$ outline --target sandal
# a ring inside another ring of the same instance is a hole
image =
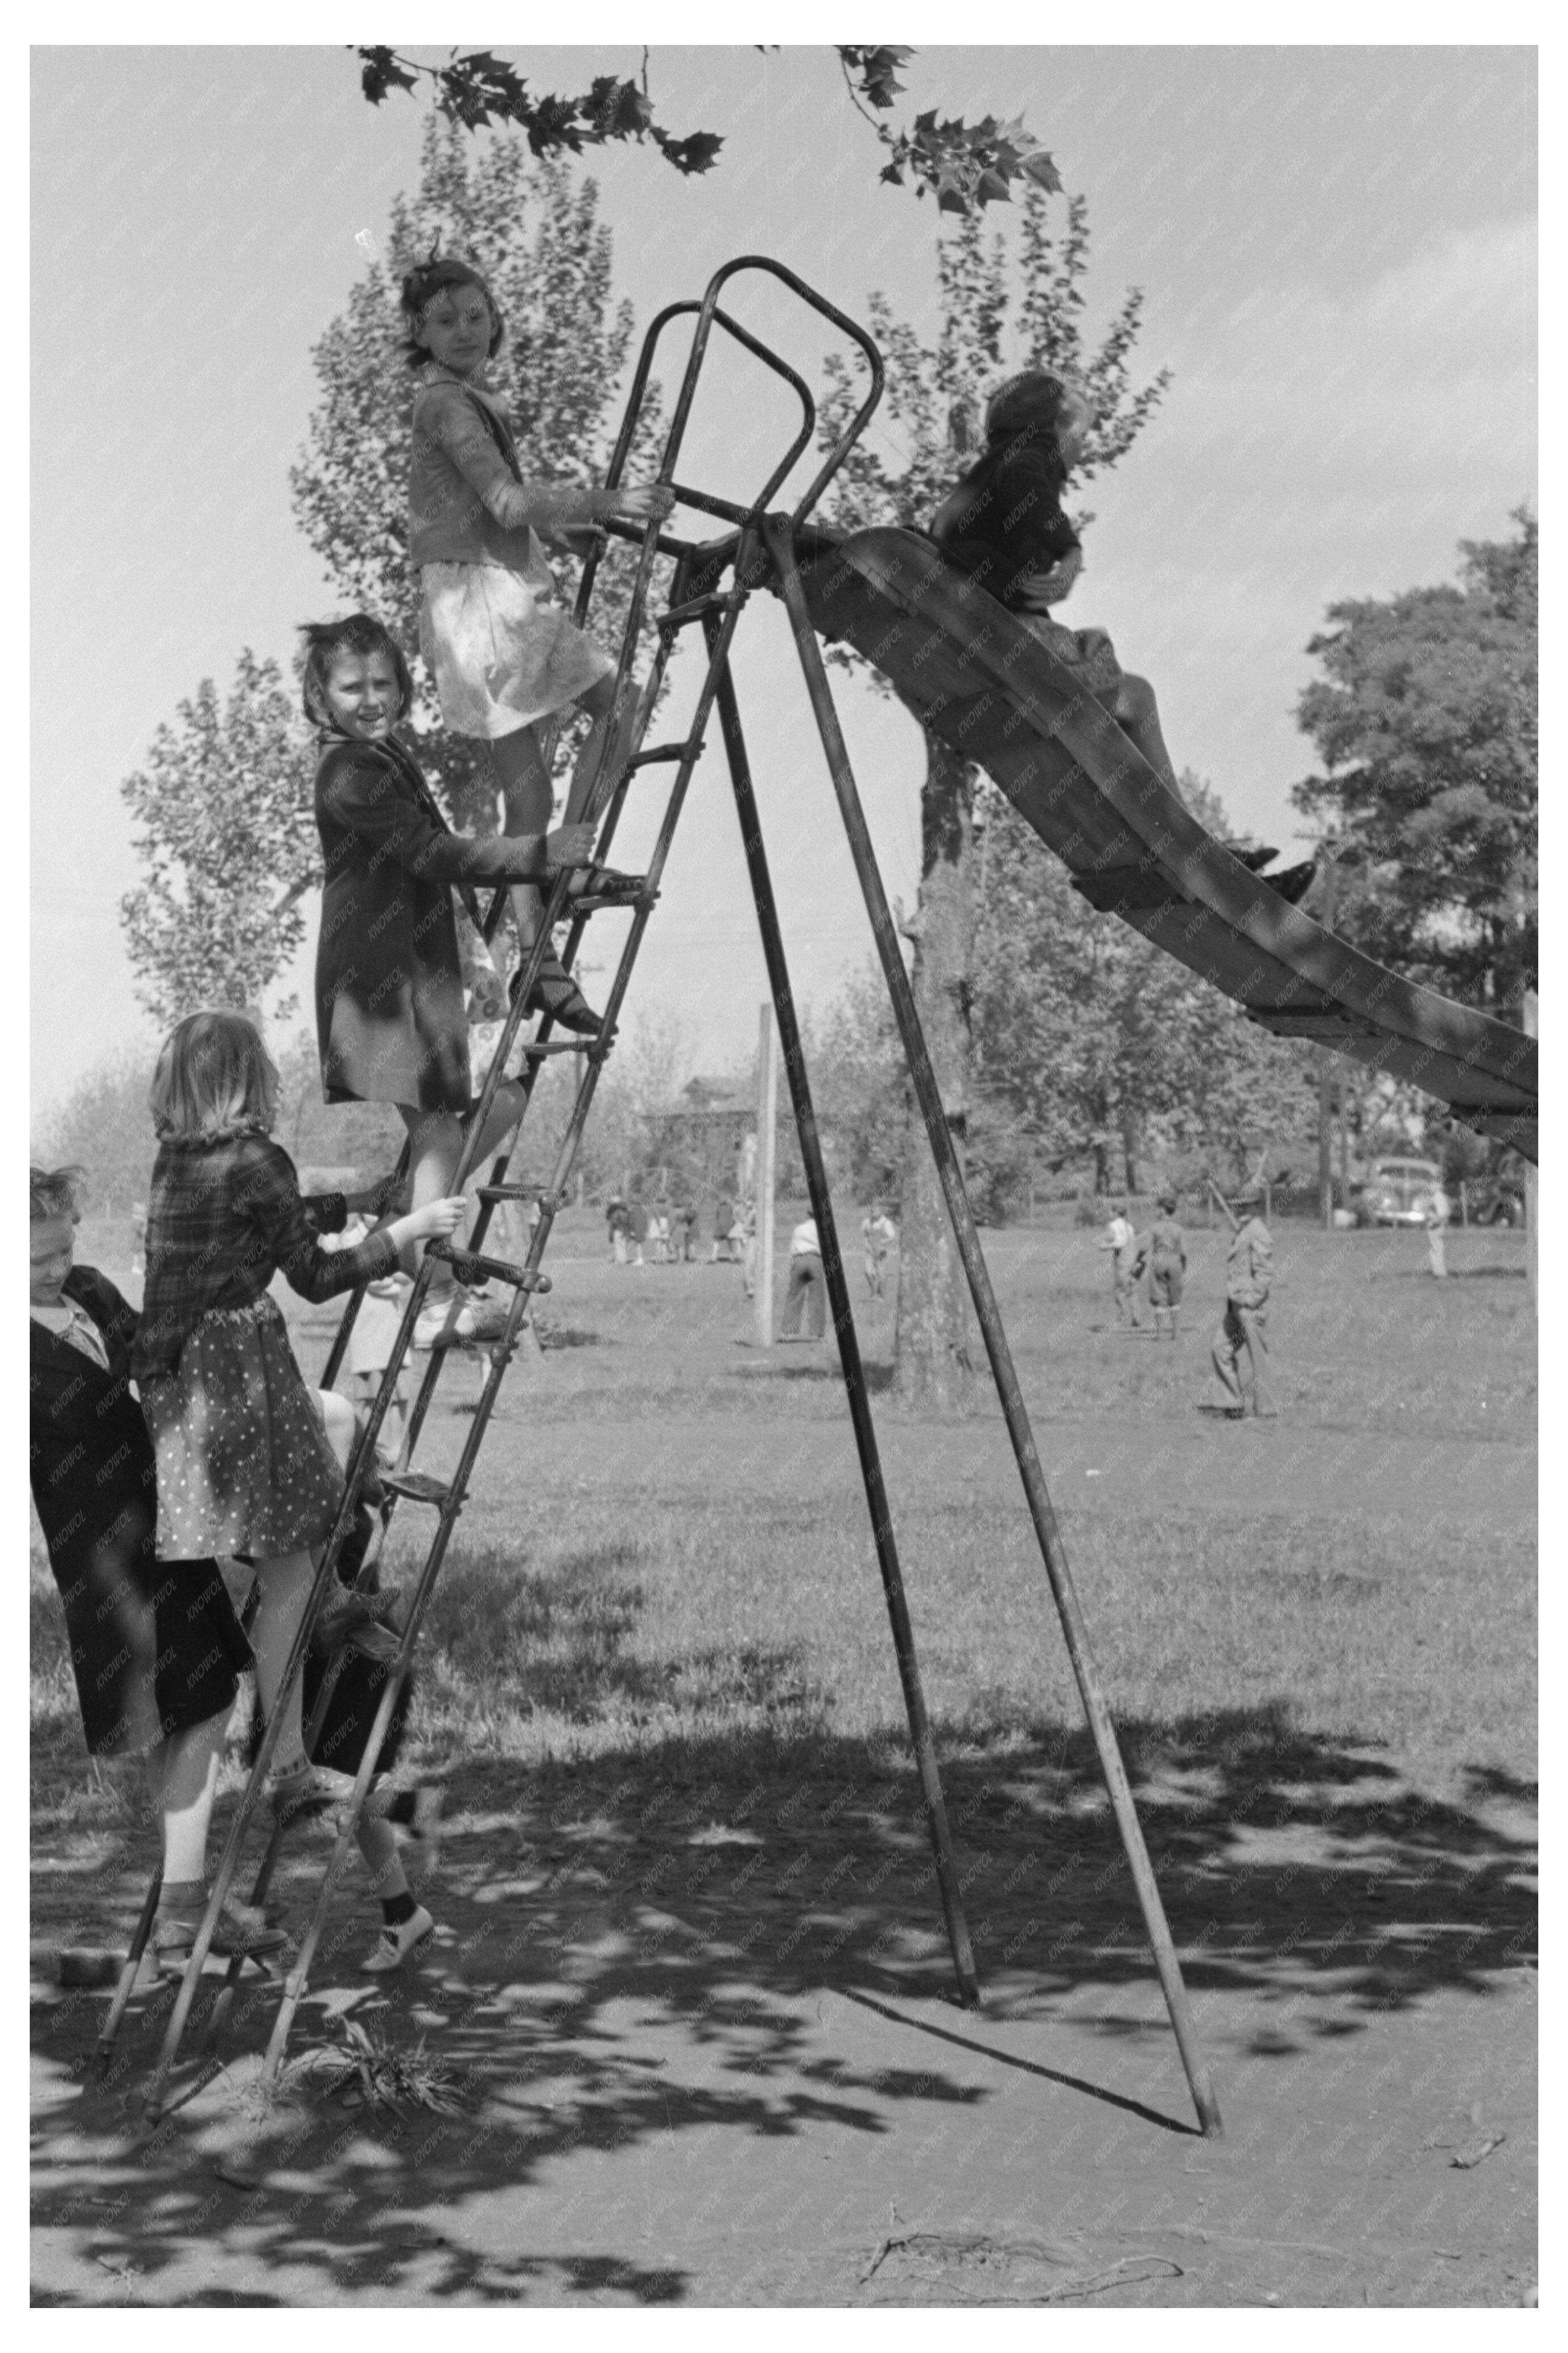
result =
[[[602,1017],[593,1011],[554,952],[546,955],[524,1008],[529,1013],[546,1013],[556,1025],[582,1036],[598,1036],[603,1027]],[[515,991],[519,976],[514,974],[510,987]]]
[[[285,1932],[274,1926],[260,1910],[230,1895],[223,1903],[209,1949],[209,1957],[226,1960],[239,1953],[258,1961],[280,1950],[288,1941]],[[194,1914],[174,1913],[161,1915],[154,1920],[152,1945],[157,1968],[163,1977],[184,1977],[202,1916],[199,1911]]]

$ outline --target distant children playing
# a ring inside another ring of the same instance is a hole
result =
[[[820,1241],[815,1219],[809,1218],[795,1227],[791,1237],[788,1284],[784,1304],[781,1335],[784,1339],[821,1340],[825,1335],[826,1290]],[[805,1327],[804,1335],[801,1329],[803,1315]]]
[[[1111,1270],[1115,1314],[1118,1325],[1129,1324],[1135,1329],[1139,1326],[1135,1286],[1131,1272],[1136,1240],[1135,1230],[1126,1215],[1125,1203],[1115,1199],[1110,1204],[1110,1215],[1096,1248],[1111,1252]]]
[[[898,1241],[897,1229],[883,1205],[878,1202],[863,1221],[861,1229],[865,1256],[865,1272],[868,1288],[872,1297],[880,1298],[884,1293],[884,1272],[886,1261]]]
[[[315,810],[326,875],[315,975],[318,1037],[325,1100],[393,1103],[408,1131],[413,1209],[420,1214],[450,1192],[473,1100],[464,987],[453,902],[454,890],[463,893],[477,922],[472,885],[536,880],[581,865],[592,852],[591,828],[575,824],[554,832],[475,839],[453,833],[395,727],[413,699],[406,659],[383,626],[367,616],[355,617],[308,628],[302,687],[305,710],[324,738],[315,782]],[[495,1338],[506,1323],[501,1304],[459,1293],[447,1268],[437,1264],[414,1337],[420,1346]],[[495,1149],[521,1118],[525,1098],[518,1081],[501,1081],[478,1145],[479,1156]],[[416,1271],[420,1252],[405,1250],[404,1271]]]
[[[252,1634],[262,1707],[270,1714],[313,1581],[311,1549],[327,1538],[342,1504],[355,1416],[346,1399],[306,1386],[268,1286],[279,1270],[300,1295],[316,1302],[389,1275],[410,1243],[455,1231],[465,1208],[459,1197],[429,1200],[349,1250],[325,1251],[318,1234],[342,1229],[351,1210],[382,1211],[386,1189],[302,1200],[292,1161],[272,1140],[279,1076],[255,1027],[240,1014],[207,1011],[180,1022],[160,1052],[150,1099],[160,1142],[150,1190],[143,1310],[130,1357],[157,1464],[157,1558],[171,1563],[205,1561],[215,1554],[247,1555],[253,1564],[260,1598]],[[347,1794],[345,1778],[309,1765],[303,1750],[299,1679],[285,1706],[269,1785],[279,1810]]]
[[[616,518],[645,523],[670,513],[674,493],[658,485],[594,489],[523,479],[506,416],[485,383],[485,370],[504,340],[501,311],[478,269],[458,258],[433,258],[404,279],[400,302],[408,325],[407,360],[418,370],[413,420],[409,552],[421,580],[420,647],[434,676],[446,726],[479,743],[502,802],[506,835],[536,839],[546,831],[552,805],[551,776],[539,723],[575,703],[593,718],[565,806],[568,828],[584,817],[605,757],[615,704],[615,661],[563,612],[540,539]],[[542,964],[534,1003],[567,1027],[591,1034],[599,1022],[552,954]],[[542,874],[519,874],[510,899],[524,954],[535,944],[542,916]]]
[[[1176,1218],[1177,1196],[1168,1188],[1158,1196],[1158,1215],[1147,1236],[1148,1282],[1156,1340],[1163,1335],[1176,1340],[1187,1263],[1184,1231]]]
[[[1273,1247],[1268,1227],[1258,1215],[1239,1219],[1227,1210],[1234,1229],[1226,1263],[1226,1304],[1211,1345],[1214,1368],[1223,1394],[1223,1410],[1228,1419],[1242,1420],[1249,1410],[1258,1418],[1274,1418],[1279,1411],[1269,1378],[1268,1304],[1273,1281]],[[1244,1380],[1239,1366],[1245,1354],[1248,1377]]]

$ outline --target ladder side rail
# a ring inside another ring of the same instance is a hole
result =
[[[809,306],[832,322],[858,348],[868,363],[871,379],[868,394],[837,440],[821,469],[792,512],[791,520],[799,524],[817,502],[881,400],[886,375],[880,352],[869,333],[785,265],[769,257],[752,254],[734,258],[712,275],[702,299],[704,320],[716,310],[718,294],[730,279],[741,271],[758,270],[778,279]],[[706,340],[701,321],[699,332]]]
[[[118,2033],[140,1971],[142,1957],[152,1933],[163,1883],[162,1860],[153,1869],[118,1983],[96,2039],[95,2058],[100,2075],[107,2069]]]
[[[397,1661],[389,1671],[352,1795],[342,1810],[339,1837],[293,1969],[289,1971],[268,2050],[265,2072],[268,2082],[276,2081],[296,2012],[308,1989],[310,1964],[319,1941],[332,1890],[354,1835],[382,1743],[407,1672],[423,1618],[458,1514],[507,1363],[514,1349],[529,1292],[521,1286],[514,1292],[505,1330],[493,1353],[491,1369],[439,1513],[437,1533],[412,1595]],[[739,598],[723,616],[695,713],[648,870],[650,892],[657,887],[700,749],[701,737],[743,602]],[[590,1057],[531,1240],[525,1271],[536,1274],[584,1132],[604,1055]],[[613,1029],[652,909],[647,899],[637,908],[607,1001],[605,1026]]]
[[[1087,1630],[946,1120],[825,669],[795,565],[790,522],[781,518],[763,526],[777,571],[905,1052],[1037,1536],[1080,1696],[1121,1836],[1172,2023],[1204,2133],[1212,2137],[1222,2131],[1219,2109],[1192,2020],[1184,1981],[1111,1719],[1089,1651]]]
[[[652,895],[657,892],[717,691],[718,680],[748,593],[742,591],[725,611],[685,739],[687,748],[677,769],[666,810],[647,868],[647,894],[635,911],[606,1003],[605,1029],[613,1033],[650,915]],[[605,1057],[591,1052],[559,1150],[549,1187],[542,1197],[540,1215],[523,1267],[529,1274],[538,1272],[559,1205],[563,1200]],[[587,919],[580,916],[573,927],[575,933]]]
[[[407,1428],[407,1454],[411,1461],[431,1406],[447,1351],[433,1351],[410,1411]],[[616,782],[597,846],[602,854],[609,849],[634,771],[627,767]],[[521,1133],[544,1062],[542,1057],[528,1057],[520,1079],[525,1100],[516,1133]],[[581,913],[572,919],[563,960],[569,970],[589,918]],[[493,1205],[481,1199],[468,1247],[478,1249],[488,1233]],[[489,1166],[489,1180],[494,1186],[504,1182],[513,1146],[510,1140]],[[656,654],[649,703],[655,699],[669,654],[662,639]],[[487,936],[498,919],[507,893],[499,891],[487,917]],[[548,1013],[542,1016],[534,1043],[545,1043],[554,1024]],[[614,1029],[608,1015],[604,1029],[607,1041]],[[530,1260],[530,1271],[537,1271],[537,1261]],[[525,990],[520,986],[517,997],[521,1001]]]
[[[714,311],[724,331],[791,384],[803,404],[803,426],[784,459],[776,468],[751,509],[731,511],[728,520],[749,520],[764,508],[810,440],[816,421],[815,403],[802,377],[764,343],[727,314]],[[606,487],[616,488],[621,480],[642,410],[657,346],[668,324],[677,317],[701,313],[701,301],[685,300],[668,305],[650,323],[645,336],[605,478]],[[583,625],[601,557],[602,547],[596,543],[585,560],[574,617],[578,626]],[[684,503],[707,503],[689,492],[680,492]],[[672,543],[663,552],[686,552],[685,543]],[[623,527],[616,536],[634,535]]]
[[[977,2007],[981,1994],[972,1945],[964,1916],[958,1872],[880,1457],[864,1374],[782,935],[732,675],[726,661],[717,687],[721,723],[814,1216],[822,1247],[824,1271],[912,1745],[921,1783],[953,1966],[963,2000]],[[711,619],[703,625],[710,649],[718,635]]]

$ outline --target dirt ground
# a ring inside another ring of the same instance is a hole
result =
[[[1120,2304],[1510,2304],[1535,2276],[1535,1982],[1529,1820],[1506,1796],[1439,1810],[1401,1798],[1373,1759],[1289,1752],[1243,1725],[1224,1793],[1192,1799],[1200,1762],[1176,1755],[1139,1794],[1227,2126],[1221,2142],[1199,2137],[1118,1851],[1087,1757],[980,1758],[946,1775],[986,2003],[977,2015],[954,2001],[928,1865],[895,1771],[868,1757],[837,1783],[762,1757],[742,1822],[716,1820],[699,1757],[689,1787],[659,1780],[659,1805],[579,1768],[552,1786],[477,1788],[443,1858],[440,1942],[385,1995],[356,1975],[363,1915],[317,1976],[295,2048],[331,2047],[333,2021],[353,2018],[439,2056],[460,2112],[381,2112],[318,2073],[268,2112],[256,2096],[256,2059],[234,2056],[150,2137],[137,2134],[133,2105],[169,1998],[140,1996],[110,2081],[99,2083],[90,2054],[103,1996],[37,1989],[34,2161],[37,2295],[56,2303],[604,2302],[704,2305],[1037,2302],[1083,2295]],[[1213,1867],[1214,1824],[1257,1776],[1245,1859]],[[224,2046],[258,2048],[276,1996],[265,1993]]]
[[[1373,1744],[1294,1729],[1289,1713],[1251,1706],[1119,1726],[1226,2126],[1222,2140],[1200,2137],[1092,1753],[1078,1730],[1002,1725],[943,1744],[943,1777],[985,2002],[958,2005],[909,1758],[884,1735],[690,1736],[527,1769],[490,1756],[446,1773],[448,1829],[430,1897],[438,1936],[390,1986],[358,1974],[374,1922],[352,1889],[335,1910],[277,2099],[262,2095],[258,2060],[278,1993],[254,1978],[217,2054],[183,2070],[170,2113],[149,2127],[136,2104],[171,1997],[144,1985],[106,2078],[92,2061],[105,1993],[53,1982],[47,1957],[93,1922],[106,1945],[132,1920],[153,1852],[142,1824],[52,1817],[34,1835],[34,2302],[47,2305],[1009,2306],[1508,2306],[1536,2279],[1534,1788],[1496,1767],[1459,1770],[1440,1796]],[[1184,1445],[1184,1506],[1230,1515],[1320,1502],[1328,1473],[1386,1525],[1521,1525],[1531,1510],[1526,1431],[1441,1445],[1431,1430],[1372,1433],[1298,1413],[1276,1429],[1198,1430]],[[679,1460],[684,1423],[602,1397],[590,1431],[552,1429],[541,1506],[594,1477],[636,1511],[651,1457]],[[852,1455],[816,1423],[756,1414],[725,1441],[761,1511],[855,1498]],[[1047,1477],[1141,1504],[1139,1451],[1108,1448],[1103,1419],[1065,1414],[1041,1432]],[[382,2045],[423,2052],[435,2105],[378,2105],[348,2062]],[[884,1416],[892,1492],[942,1482],[928,1433]],[[963,1503],[1009,1473],[994,1427],[964,1430]],[[277,1892],[297,1917],[329,1852],[320,1831],[292,1848]]]

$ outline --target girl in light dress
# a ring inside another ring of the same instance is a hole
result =
[[[480,744],[502,804],[508,835],[543,835],[553,798],[540,724],[575,703],[594,723],[576,766],[566,806],[567,826],[582,818],[605,755],[614,710],[616,662],[561,609],[541,541],[614,518],[646,523],[668,515],[674,492],[659,485],[587,490],[524,480],[507,418],[485,383],[485,368],[500,346],[505,330],[499,307],[479,270],[462,259],[433,258],[404,278],[400,301],[409,330],[408,359],[418,371],[413,421],[409,553],[421,576],[421,649],[433,674],[446,726]],[[558,1024],[587,1035],[600,1024],[553,954],[546,958],[529,1009],[547,1010]],[[537,885],[514,887],[510,900],[524,956],[537,940],[544,902]]]

